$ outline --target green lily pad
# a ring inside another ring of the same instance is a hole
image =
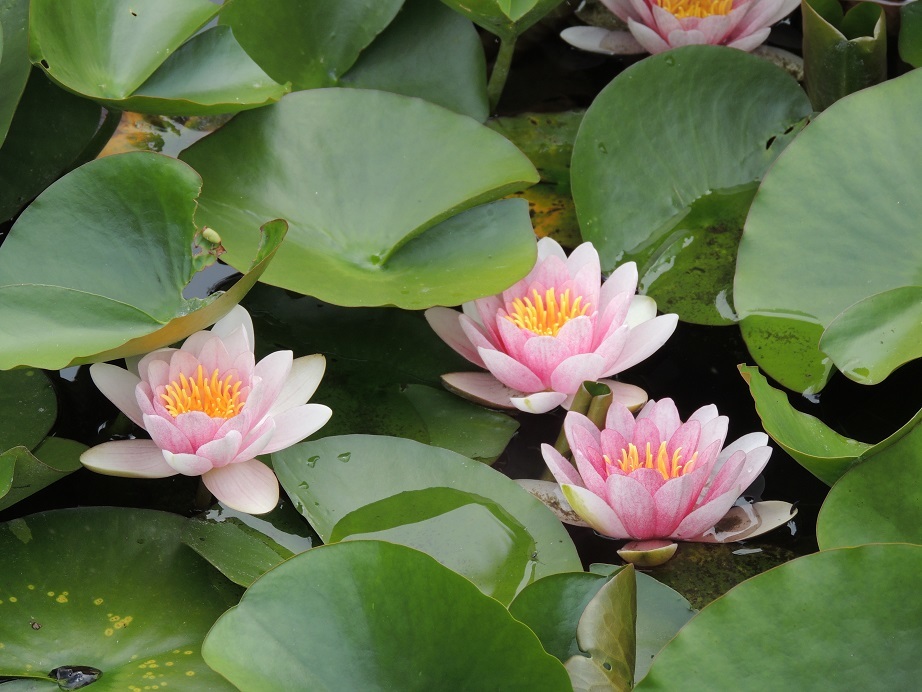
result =
[[[533,268],[535,243],[524,200],[507,200],[484,204],[536,182],[537,175],[527,158],[508,141],[472,120],[421,100],[384,92],[335,88],[292,93],[273,107],[243,114],[181,154],[202,175],[205,182],[197,213],[198,222],[221,230],[229,263],[236,267],[253,252],[252,224],[279,217],[289,221],[289,237],[262,281],[340,305],[394,305],[414,309],[438,305],[453,305],[501,291]]]
[[[268,3],[257,0],[234,1],[221,12],[220,22],[231,27],[243,47],[274,80],[281,82],[291,82],[294,90],[334,86],[338,80],[355,62],[360,54],[393,20],[404,0],[338,0],[334,3],[299,0],[278,0]]]
[[[329,405],[334,411],[333,419],[318,432],[318,436],[357,433],[405,437],[454,451],[471,458],[492,463],[506,446],[519,425],[509,416],[479,407],[441,389],[440,374],[472,367],[439,339],[420,314],[389,308],[343,308],[322,303],[308,297],[297,296],[262,284],[247,296],[245,304],[252,315],[261,341],[257,346],[267,352],[289,348],[299,355],[322,353],[327,357],[328,368],[314,398]]]
[[[87,146],[91,144],[99,128],[101,109],[97,104],[77,97],[53,85],[38,69],[34,68],[10,126],[10,135],[0,148],[0,219],[9,219],[75,162]]]
[[[910,2],[900,7],[900,28],[898,40],[898,45],[900,58],[914,67],[922,67],[922,6],[916,2]]]
[[[922,466],[922,428],[917,421],[902,437],[877,453],[872,450],[865,457],[863,462],[851,470],[833,487],[822,506],[817,523],[817,539],[821,550],[871,543],[895,543],[900,542],[922,544],[922,488],[918,481]]]
[[[42,67],[50,78],[64,88],[114,109],[157,113],[163,115],[199,115],[235,112],[277,101],[289,89],[269,78],[240,46],[227,27],[215,27],[196,34],[222,7],[206,0],[165,0],[161,2],[140,4],[131,0],[101,0],[88,5],[37,0],[30,4],[29,49],[32,62]]]
[[[514,38],[536,23],[556,6],[561,4],[562,0],[441,0],[447,5],[490,32],[503,38]]]
[[[876,384],[882,381],[901,365],[922,356],[922,286],[903,286],[869,297],[848,308],[830,323],[820,340],[819,348],[829,355],[839,370],[851,379],[863,384]]]
[[[286,689],[412,690],[458,689],[569,690],[569,683],[562,665],[543,650],[535,635],[495,601],[479,592],[470,582],[416,550],[380,541],[359,541],[316,548],[295,557],[263,576],[245,593],[240,603],[218,619],[202,647],[207,663],[243,690],[270,691]],[[343,575],[348,575],[349,588],[344,588]]]
[[[315,541],[320,542],[303,519],[288,502],[284,502],[270,513],[258,517],[220,506],[200,517],[189,520],[182,532],[182,541],[221,571],[230,580],[247,588],[261,575],[296,554],[312,548]]]
[[[192,218],[201,179],[187,166],[169,157],[141,152],[99,159],[78,168],[48,188],[17,220],[0,250],[0,322],[6,326],[0,337],[0,370],[26,364],[55,370],[69,364],[111,359],[148,352],[177,341],[215,322],[236,304],[262,273],[284,234],[283,221],[267,226],[265,240],[248,275],[224,295],[186,301],[181,293],[205,255],[195,256],[196,231]]]
[[[588,653],[588,657],[579,652],[564,662],[576,692],[588,692],[599,689],[598,684],[606,682],[611,689],[628,690],[633,687],[636,650],[636,624],[637,608],[635,571],[633,565],[628,565],[604,584],[582,612],[577,628],[577,639],[580,649]]]
[[[179,688],[192,684],[198,689],[221,690],[233,688],[204,664],[198,651],[205,634],[217,617],[240,597],[238,590],[178,540],[185,518],[156,511],[103,508],[82,508],[48,512],[0,524],[0,550],[4,557],[0,581],[0,675],[32,679],[38,689],[60,689],[47,675],[59,666],[90,666],[103,672],[94,689],[105,691],[154,684]]]
[[[599,250],[603,270],[612,270],[620,261],[637,261],[641,284],[658,302],[679,313],[681,319],[706,324],[726,324],[734,320],[730,294],[737,241],[755,184],[762,176],[811,110],[808,99],[795,81],[780,68],[744,52],[717,46],[689,46],[646,58],[622,72],[599,95],[585,114],[574,144],[571,183],[583,237]]]
[[[446,450],[403,439],[360,435],[347,435],[302,443],[271,455],[273,464],[282,486],[325,542],[350,538],[379,538],[421,549],[475,582],[483,591],[508,604],[521,588],[547,574],[580,570],[579,559],[567,533],[555,516],[541,503],[508,478],[486,466]]]
[[[19,369],[21,370],[0,371],[0,452],[16,446],[24,446],[31,449],[44,439],[57,418],[57,399],[52,383],[42,371],[33,369]]]
[[[818,347],[823,331],[846,309],[871,296],[897,288],[918,285],[922,248],[905,240],[916,232],[922,208],[915,182],[921,170],[919,159],[904,144],[922,137],[922,122],[912,114],[922,109],[922,72],[915,71],[839,100],[806,128],[772,167],[755,196],[740,245],[734,289],[734,301],[748,347],[762,369],[785,387],[798,391],[819,392],[832,372],[831,361]],[[889,356],[876,349],[866,357],[863,367],[876,369],[875,362],[887,363]],[[903,336],[894,334],[890,343],[900,343]]]
[[[805,0],[802,4],[803,26],[803,52],[806,89],[815,109],[823,110],[842,97],[886,80],[887,76],[887,33],[883,8],[876,3],[864,2],[858,4],[845,13],[837,0]]]
[[[559,192],[568,192],[570,187],[570,165],[574,143],[578,129],[585,114],[584,110],[577,110],[560,113],[529,113],[492,119],[486,124],[511,141],[528,156],[538,171],[542,181],[557,184]]]
[[[840,435],[813,416],[799,412],[790,405],[786,393],[772,387],[756,367],[739,365],[739,370],[749,387],[765,431],[794,459],[827,485],[833,485],[872,445],[854,440]]]
[[[29,78],[30,66],[28,56],[28,20],[29,4],[28,0],[0,0],[0,86],[0,145],[4,142],[19,100]]]
[[[6,509],[21,500],[72,473],[82,468],[78,457],[89,447],[78,442],[64,438],[48,437],[31,451],[25,447],[15,447],[0,454],[0,510]]]
[[[915,689],[922,669],[917,647],[922,635],[922,600],[917,597],[916,577],[922,569],[922,546],[889,544],[830,550],[802,557],[745,582],[701,611],[662,651],[636,690],[671,689]],[[741,661],[758,662],[745,668],[745,678],[741,677]]]
[[[486,91],[486,66],[482,43],[473,24],[440,3],[429,0],[406,0],[400,12],[390,24],[361,55],[356,63],[341,79],[340,84],[356,88],[377,89],[421,98],[483,122],[489,115]]]

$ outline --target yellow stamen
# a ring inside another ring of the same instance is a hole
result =
[[[201,411],[214,418],[230,418],[239,414],[243,409],[245,402],[240,401],[240,393],[241,383],[234,374],[228,374],[222,380],[217,369],[206,379],[204,375],[203,367],[199,364],[195,378],[188,378],[180,372],[179,381],[175,380],[166,386],[165,393],[160,395],[166,409],[174,418],[184,413],[195,411]]]
[[[652,454],[651,445],[647,443],[643,460],[634,444],[629,443],[627,449],[622,449],[620,459],[613,462],[607,455],[602,456],[607,467],[612,467],[616,464],[626,474],[641,468],[648,468],[657,470],[662,476],[664,480],[669,480],[689,473],[694,469],[697,459],[696,451],[687,462],[682,463],[681,448],[676,449],[670,460],[667,450],[667,444],[664,440],[660,445],[656,455]]]
[[[589,304],[582,305],[582,296],[578,296],[571,304],[570,299],[570,288],[559,294],[551,287],[541,296],[536,289],[532,289],[532,297],[517,298],[506,308],[509,313],[505,316],[517,326],[531,331],[538,335],[556,336],[565,323],[576,317],[585,315],[589,308]]]
[[[657,0],[658,5],[672,14],[678,19],[689,18],[703,18],[714,15],[727,15],[733,8],[733,0]]]

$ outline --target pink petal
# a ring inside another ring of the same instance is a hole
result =
[[[661,442],[664,441],[658,428],[652,420],[638,417],[635,424],[632,442],[637,447],[639,455],[643,458],[648,446],[652,455],[656,455]]]
[[[650,401],[636,418],[639,420],[649,420],[655,424],[660,433],[660,441],[666,441],[677,431],[681,423],[679,414],[673,400],[669,398],[665,398],[658,401]],[[700,432],[700,426],[695,423],[695,430]]]
[[[104,443],[89,449],[81,454],[80,460],[83,465],[93,471],[107,475],[141,478],[160,478],[176,475],[177,471],[167,464],[160,448],[151,440],[124,440]]]
[[[631,329],[625,346],[616,364],[616,372],[620,372],[642,361],[651,355],[665,343],[675,330],[678,318],[676,314],[666,314],[645,322]]]
[[[237,328],[242,328],[250,346],[255,344],[255,337],[251,318],[249,314],[242,306],[236,305],[230,312],[213,325],[211,329],[211,333],[223,338],[230,336]]]
[[[631,18],[627,20],[629,30],[639,44],[652,54],[660,53],[670,49],[669,44],[654,30],[638,22]]]
[[[326,406],[318,404],[306,404],[288,410],[274,417],[275,429],[270,441],[260,453],[267,454],[286,448],[302,440],[315,432],[328,422],[332,414],[332,410]]]
[[[555,392],[538,392],[522,397],[512,397],[510,400],[514,407],[524,412],[537,414],[546,413],[563,404],[567,398],[566,394]]]
[[[736,495],[732,491],[720,496],[695,510],[683,519],[674,532],[668,537],[684,540],[700,535],[711,528],[720,521],[737,499]]]
[[[209,471],[202,476],[205,486],[214,494],[216,498],[232,509],[252,514],[261,514],[271,511],[277,505],[279,497],[279,487],[274,471],[254,458]]]
[[[631,301],[631,295],[626,293],[619,293],[604,305],[604,310],[597,314],[594,335],[594,346],[596,347],[625,325],[625,321]]]
[[[168,382],[175,382],[180,381],[180,374],[184,375],[188,378],[195,376],[200,363],[195,356],[185,351],[180,350],[174,352],[171,356],[169,364]]]
[[[541,444],[541,452],[547,466],[558,483],[562,485],[567,484],[584,487],[583,481],[580,475],[577,471],[558,451],[548,444]]]
[[[571,355],[571,351],[563,341],[552,336],[534,336],[524,344],[524,356],[522,360],[527,366],[529,370],[537,375],[545,385],[542,390],[551,382],[551,373],[566,359]],[[554,387],[555,391],[566,391],[561,389]]]
[[[717,472],[711,471],[712,475],[707,491],[703,501],[705,503],[726,492],[735,490],[737,497],[743,489],[738,486],[737,480],[746,463],[746,452],[738,450],[724,461]]]
[[[628,31],[607,30],[601,27],[585,26],[574,26],[564,29],[560,34],[560,38],[573,47],[589,52],[610,55],[631,55],[646,52]]]
[[[600,454],[592,454],[589,458],[577,449],[573,449],[573,457],[579,474],[583,481],[583,485],[591,492],[603,498],[607,493],[605,480],[609,474],[604,471],[604,461]],[[598,466],[590,459],[600,462]]]
[[[549,237],[544,237],[537,241],[537,260],[536,265],[541,263],[550,257],[555,257],[564,262],[567,262],[567,257],[561,246],[553,239]]]
[[[641,482],[628,475],[621,475],[613,474],[607,478],[608,496],[608,501],[627,531],[629,537],[639,540],[661,537],[655,535],[655,504],[651,495]]]
[[[214,439],[224,420],[219,418],[215,419],[200,411],[193,411],[178,415],[172,422],[186,437],[189,441],[193,451]]]
[[[523,392],[509,388],[501,383],[491,374],[479,372],[461,372],[444,374],[441,379],[446,388],[465,397],[487,406],[509,409],[514,408],[510,398],[523,395]]]
[[[232,431],[223,437],[211,441],[202,446],[197,450],[196,455],[203,458],[207,459],[213,467],[218,468],[225,466],[236,460],[241,450],[243,440],[241,434],[236,431]]]
[[[601,498],[584,488],[575,485],[563,484],[561,488],[564,496],[574,511],[595,530],[604,535],[614,538],[627,538],[632,537],[618,516],[610,506]]]
[[[500,315],[496,315],[494,328],[499,340],[497,344],[500,350],[505,350],[506,353],[517,360],[524,361],[526,357],[525,355],[526,345],[532,338],[535,338],[533,333],[529,330],[519,327],[510,320]],[[477,343],[476,346],[484,346],[487,344]]]
[[[190,454],[182,453],[174,454],[168,451],[164,450],[162,456],[170,467],[179,473],[188,476],[199,476],[212,469],[213,465],[210,459],[204,457],[196,454]]]
[[[430,326],[441,339],[453,349],[465,358],[476,365],[484,367],[482,360],[461,328],[460,320],[461,314],[455,310],[443,307],[436,307],[426,310],[425,317]]]
[[[698,449],[701,430],[700,422],[692,420],[685,423],[679,426],[669,439],[667,446],[667,453],[671,459],[676,452],[681,453],[682,463],[686,463]]]
[[[219,340],[221,339],[209,331],[199,331],[189,336],[182,344],[181,350],[185,351],[192,355],[198,359],[199,355],[206,344],[215,339]]]
[[[607,428],[601,432],[601,453],[607,456],[614,462],[620,461],[622,450],[627,450],[631,438],[626,438],[617,430]]]
[[[121,411],[136,424],[143,427],[142,412],[136,397],[136,388],[141,382],[140,378],[125,369],[105,363],[95,363],[90,368],[90,375],[98,389]]]
[[[593,319],[588,316],[579,316],[566,322],[559,331],[556,338],[565,345],[570,354],[575,354],[592,351],[593,350],[593,336],[594,332]]]
[[[213,337],[205,341],[197,357],[203,368],[205,377],[209,377],[216,370],[222,374],[232,369],[233,364],[233,360],[230,356],[222,340],[218,337],[212,336]]]
[[[195,452],[189,440],[172,421],[160,416],[145,415],[143,419],[145,428],[155,443],[162,449],[175,453],[191,453]]]
[[[767,39],[770,33],[770,28],[765,28],[754,31],[749,34],[743,34],[738,38],[726,44],[729,47],[749,52],[763,44]]]
[[[604,361],[602,357],[593,353],[585,353],[572,356],[561,362],[551,374],[550,380],[551,390],[568,394],[573,394],[577,392],[584,381],[595,381],[601,377]]]
[[[275,432],[276,425],[274,419],[270,418],[266,418],[261,423],[251,430],[249,430],[242,441],[240,450],[236,454],[234,461],[250,459],[262,453],[271,440]]]
[[[614,401],[608,411],[605,423],[605,427],[618,432],[627,440],[633,439],[633,432],[635,424],[635,419],[632,413],[619,401]]]
[[[293,360],[292,353],[289,349],[271,353],[258,362],[254,368],[253,387],[247,399],[246,406],[255,420],[262,419],[278,398],[291,371]]]
[[[571,447],[600,447],[601,441],[601,432],[594,423],[581,413],[571,411],[566,416],[564,420],[564,428],[565,434],[570,443]],[[581,434],[589,437],[576,437]]]
[[[142,380],[149,382],[153,389],[160,385],[164,385],[169,382],[168,374],[169,372],[168,366],[173,354],[177,349],[167,348],[165,349],[159,349],[144,356],[138,363],[138,373]],[[162,381],[155,382],[149,373],[149,369],[155,363],[163,364],[158,367],[161,373]],[[163,365],[167,366],[165,371],[161,369]]]
[[[489,371],[501,382],[509,387],[523,392],[530,393],[541,391],[548,388],[540,378],[525,365],[517,361],[507,354],[494,350],[480,348],[479,353]]]
[[[695,470],[688,474],[666,481],[653,497],[656,507],[656,533],[660,536],[670,536],[677,528],[683,519],[691,512],[704,484],[707,479],[707,472],[704,468]]]
[[[269,409],[268,416],[275,416],[306,403],[316,391],[325,371],[326,362],[323,355],[317,354],[293,359],[291,371],[276,400]]]
[[[680,29],[670,32],[666,35],[666,39],[671,48],[676,48],[691,45],[705,45],[707,42],[703,33],[695,29]]]

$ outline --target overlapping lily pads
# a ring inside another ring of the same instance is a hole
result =
[[[245,113],[181,154],[205,179],[197,220],[221,231],[230,265],[239,266],[254,252],[253,224],[280,217],[289,221],[289,236],[263,281],[341,305],[393,305],[416,309],[438,304],[453,305],[502,290],[532,269],[536,250],[525,201],[513,199],[485,204],[537,181],[537,174],[528,159],[504,138],[466,117],[417,99],[384,92],[336,88],[294,92],[272,107]]]
[[[566,531],[550,511],[513,481],[486,466],[446,450],[403,439],[362,435],[345,435],[303,443],[272,455],[273,465],[283,487],[324,541],[373,538],[409,545],[430,554],[450,568],[468,577],[486,593],[508,604],[519,590],[543,575],[580,570],[579,559]]]
[[[284,222],[268,225],[250,272],[227,293],[204,300],[185,300],[182,294],[202,256],[194,257],[196,232],[192,216],[201,179],[183,163],[157,154],[138,153],[104,158],[82,166],[52,185],[20,216],[0,250],[0,322],[5,326],[0,336],[0,370],[26,364],[54,370],[76,362],[88,362],[144,353],[177,341],[213,323],[238,302],[261,274],[284,235]],[[258,239],[255,225],[249,231]]]
[[[288,91],[288,86],[275,83],[243,50],[228,27],[215,27],[195,33],[220,11],[221,7],[206,0],[164,0],[154,3],[139,3],[128,0],[101,0],[90,4],[35,0],[30,6],[29,29],[29,49],[31,60],[42,67],[50,78],[66,89],[114,109],[157,113],[163,115],[198,115],[233,112],[274,102]]]
[[[755,196],[740,246],[734,292],[744,338],[761,368],[786,387],[798,391],[821,391],[832,371],[831,355],[819,351],[820,338],[842,312],[870,297],[894,289],[919,285],[920,244],[905,241],[917,233],[922,204],[915,182],[922,170],[919,158],[905,142],[922,138],[922,124],[913,114],[922,108],[922,72],[915,71],[840,100],[815,120],[777,160]],[[918,322],[893,320],[888,324],[898,330],[879,344],[871,337],[880,329],[880,320],[855,319],[838,330],[835,361],[859,380],[874,371],[884,374],[894,365],[893,346],[920,340]],[[846,347],[850,338],[868,346],[859,364],[852,359],[854,349]]]
[[[601,92],[587,112],[575,141],[571,173],[573,194],[584,239],[595,243],[606,271],[625,260],[638,261],[642,290],[655,298],[663,311],[678,311],[682,320],[706,324],[726,324],[734,320],[731,286],[736,246],[754,186],[811,110],[807,97],[794,80],[781,69],[741,51],[715,46],[690,46],[650,57],[622,72]]]
[[[569,680],[562,664],[543,650],[536,636],[494,600],[479,592],[470,582],[417,550],[381,541],[358,541],[316,548],[293,558],[256,581],[236,606],[218,620],[205,641],[203,652],[207,663],[242,689],[266,692],[285,689],[416,690],[453,689],[570,690]],[[350,575],[345,589],[343,575]]]
[[[240,591],[178,540],[184,518],[150,510],[94,508],[52,511],[0,524],[0,550],[4,557],[0,570],[0,676],[22,677],[33,683],[32,689],[61,689],[47,675],[62,666],[88,666],[103,672],[94,689],[111,690],[154,685],[216,690],[235,689],[203,663],[199,650],[205,634],[215,619],[238,599]]]
[[[917,642],[922,638],[922,599],[918,599],[916,578],[922,567],[922,546],[899,544],[878,544],[825,551],[800,558],[744,582],[701,611],[659,654],[648,675],[636,686],[638,690],[671,689],[913,689],[922,671]],[[741,671],[741,661],[755,662]]]

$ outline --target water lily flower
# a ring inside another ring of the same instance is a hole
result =
[[[564,420],[565,433],[574,457],[575,467],[550,445],[542,445],[542,454],[571,509],[596,531],[609,537],[639,541],[662,539],[713,542],[714,527],[727,515],[740,496],[764,468],[771,454],[767,434],[760,432],[747,434],[723,448],[729,420],[711,404],[698,409],[683,423],[672,399],[648,402],[636,417],[618,402],[613,403],[607,415],[604,429],[600,431],[587,417],[571,411]],[[787,522],[790,512],[781,515]]]
[[[656,53],[687,45],[703,44],[722,45],[750,52],[766,41],[772,25],[785,17],[800,5],[800,0],[602,0],[603,4],[627,25],[629,32],[608,30],[597,27],[573,27],[562,32],[561,37],[570,44],[585,50],[609,54]]]
[[[125,415],[148,432],[152,438],[107,442],[85,451],[80,460],[86,468],[109,475],[156,478],[181,474],[201,477],[206,487],[229,507],[257,515],[274,509],[279,497],[279,484],[272,470],[254,457],[289,447],[322,427],[329,419],[332,411],[324,405],[306,403],[318,386],[325,368],[324,356],[314,355],[293,359],[292,351],[277,351],[255,363],[253,324],[247,311],[238,305],[208,331],[201,331],[189,336],[179,349],[165,348],[152,352],[139,361],[136,373],[110,364],[95,363],[89,371],[96,385]]]
[[[590,242],[581,244],[568,258],[558,243],[548,237],[539,240],[537,264],[526,277],[500,294],[463,304],[463,313],[442,306],[426,310],[426,320],[445,342],[467,359],[490,373],[452,373],[442,377],[449,388],[488,404],[536,413],[544,413],[560,405],[567,405],[584,381],[599,381],[618,373],[650,356],[672,335],[678,321],[675,314],[656,316],[656,303],[651,297],[635,295],[638,277],[635,263],[621,264],[603,284],[598,253]],[[638,388],[606,380],[616,398],[635,398]]]

